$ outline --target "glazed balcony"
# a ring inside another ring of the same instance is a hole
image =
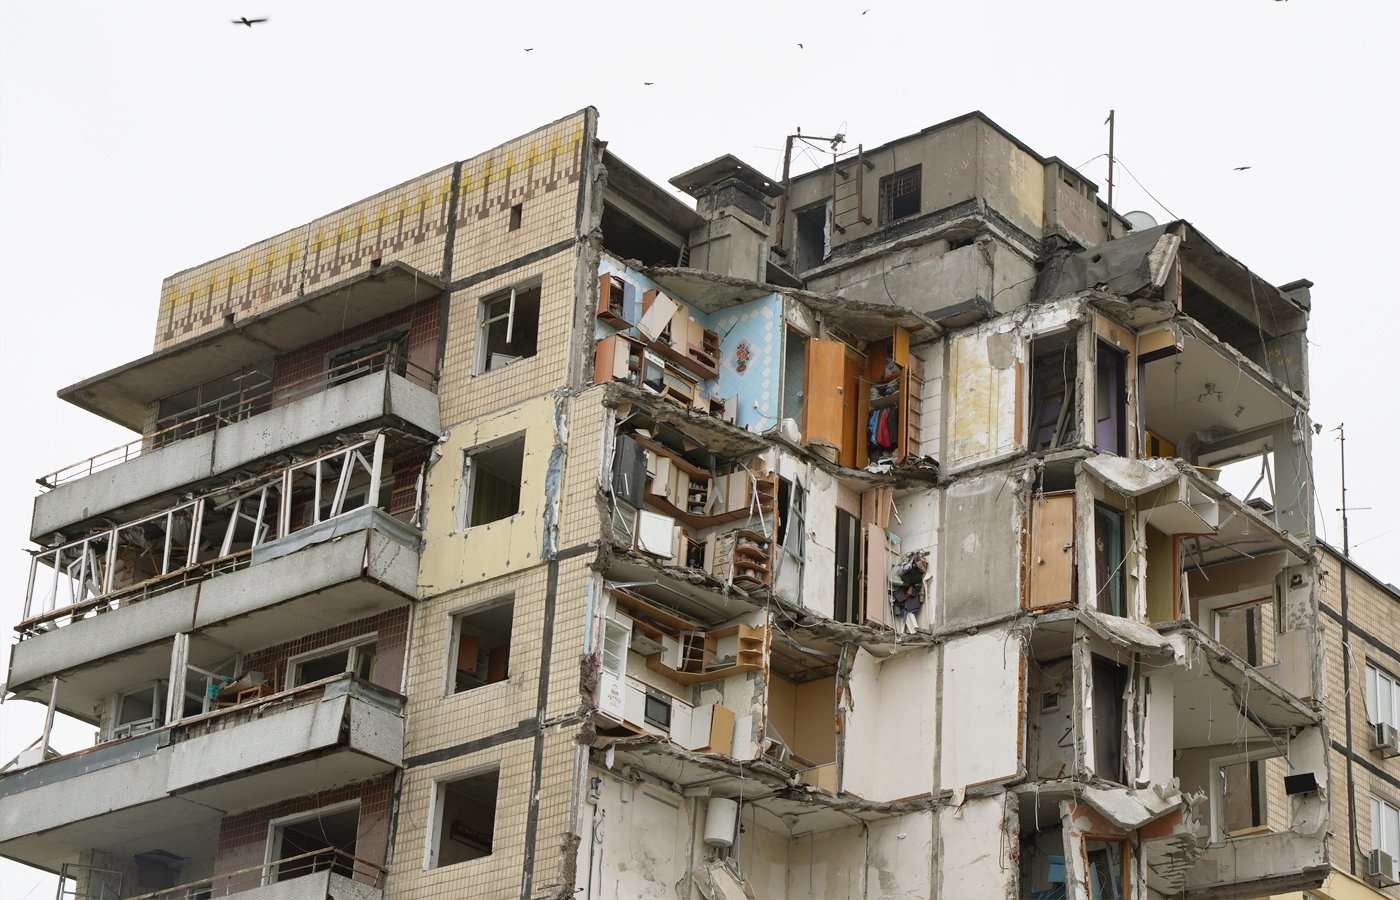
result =
[[[88,848],[98,847],[115,856],[138,856],[154,847],[188,861],[186,871],[210,871],[223,817],[390,773],[403,764],[403,696],[345,674],[188,719],[173,725],[110,742],[0,775],[0,855],[55,872]],[[256,887],[261,878],[224,881]],[[310,895],[273,893],[276,898]]]
[[[432,439],[440,432],[435,375],[390,351],[381,350],[334,366],[305,379],[275,384],[266,380],[254,387],[242,387],[164,418],[155,432],[36,479],[45,490],[35,501],[30,539],[39,540],[58,531],[121,512],[123,518],[150,512],[174,492],[195,490],[215,478],[271,456],[311,445],[329,435],[362,432],[388,423]]]

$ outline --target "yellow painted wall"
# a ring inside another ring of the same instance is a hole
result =
[[[529,400],[507,410],[450,428],[438,448],[441,455],[429,470],[426,493],[427,513],[424,534],[426,541],[420,571],[420,592],[423,598],[540,564],[547,508],[546,477],[555,441],[555,412],[556,398],[545,396]],[[519,512],[509,518],[460,531],[455,527],[464,452],[521,432],[525,435]]]

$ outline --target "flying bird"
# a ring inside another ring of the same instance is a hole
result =
[[[805,49],[805,45],[800,42],[796,44],[799,48],[800,49]]]
[[[643,81],[644,86],[650,86],[654,85],[654,82],[648,81],[644,82]]]
[[[1253,168],[1250,164],[1245,166],[1234,167],[1234,171],[1245,171]]]
[[[864,10],[861,13],[862,16],[866,15],[872,9],[868,8]]]
[[[250,19],[246,17],[239,17],[241,18],[231,20],[231,24],[243,25],[251,29],[254,24],[266,23],[270,20],[266,17],[256,18]]]
[[[526,48],[523,48],[525,52],[529,52],[533,51],[534,47],[530,47]]]

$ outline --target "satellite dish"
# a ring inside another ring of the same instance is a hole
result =
[[[1152,215],[1144,211],[1136,210],[1125,213],[1123,217],[1133,231],[1139,231],[1157,226],[1158,222]]]

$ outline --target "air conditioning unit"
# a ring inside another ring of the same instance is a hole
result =
[[[1397,879],[1397,872],[1396,859],[1386,852],[1379,849],[1373,849],[1369,857],[1367,871],[1368,879],[1378,886],[1385,887],[1400,884],[1400,879]]]
[[[1388,758],[1400,755],[1400,733],[1395,726],[1387,723],[1376,723],[1372,737],[1372,749],[1380,751],[1382,757]]]

